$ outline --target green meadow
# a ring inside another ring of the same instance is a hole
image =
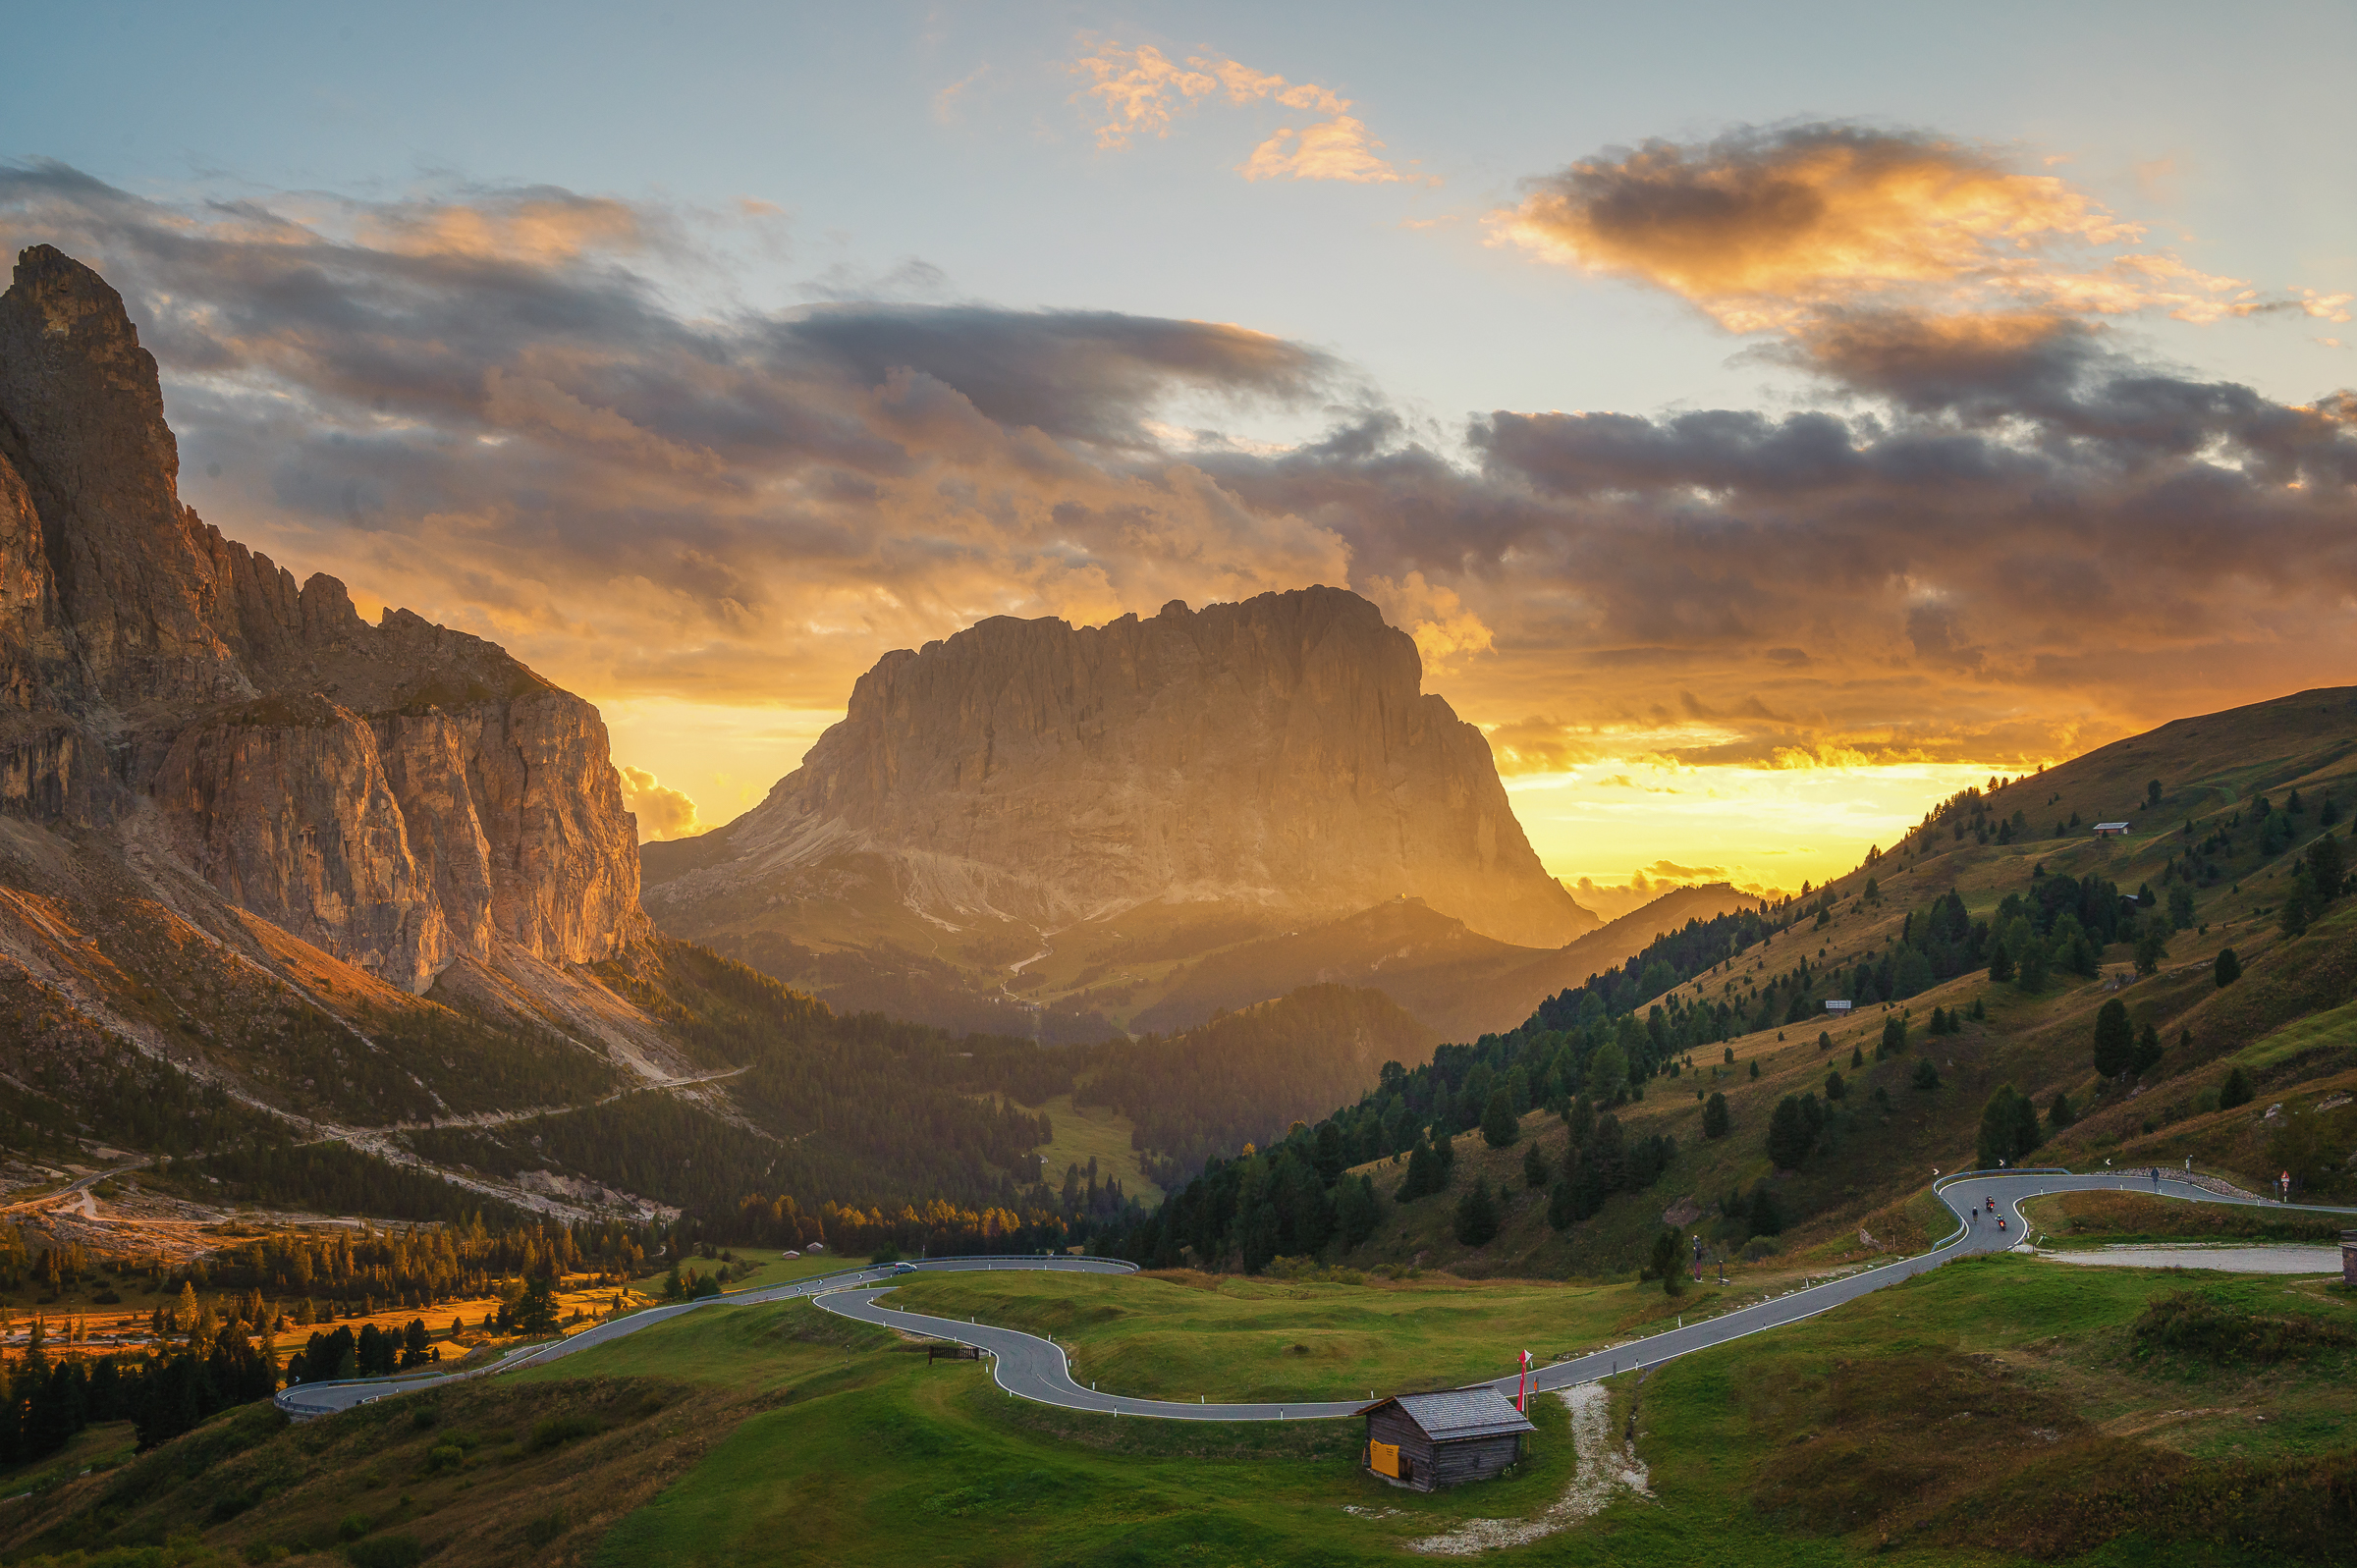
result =
[[[1674,1301],[1656,1282],[1568,1285],[1535,1281],[1467,1281],[1446,1276],[1345,1283],[1174,1271],[1127,1276],[1068,1273],[982,1273],[918,1276],[898,1287],[882,1304],[902,1310],[1020,1328],[1068,1347],[1076,1379],[1136,1397],[1244,1401],[1351,1399],[1376,1391],[1451,1386],[1510,1374],[1524,1348],[1541,1364],[1671,1326],[1678,1320],[1719,1311],[1719,1287],[1694,1286]]]

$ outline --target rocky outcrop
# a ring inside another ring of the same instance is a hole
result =
[[[157,373],[115,291],[93,272],[46,245],[25,251],[0,304],[0,811],[104,829],[153,802],[172,847],[203,879],[238,905],[395,984],[419,992],[456,958],[491,959],[505,946],[550,962],[599,962],[642,930],[634,835],[595,708],[550,685],[496,646],[397,610],[367,624],[340,581],[317,574],[304,583],[204,522],[177,497],[178,449],[164,418]]]
[[[847,715],[758,808],[705,839],[647,848],[651,907],[666,924],[695,935],[700,907],[742,907],[742,892],[854,852],[891,856],[905,902],[938,918],[996,913],[1051,928],[1147,901],[1241,904],[1327,918],[1403,895],[1419,897],[1483,934],[1527,946],[1557,946],[1597,924],[1541,866],[1510,810],[1485,739],[1439,696],[1422,693],[1418,651],[1372,604],[1343,589],[1313,588],[1191,611],[1182,603],[1089,629],[1055,620],[993,619],[921,650],[889,653],[855,685]]]

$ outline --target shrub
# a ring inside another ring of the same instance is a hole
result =
[[[1703,1130],[1706,1139],[1720,1139],[1727,1136],[1731,1126],[1730,1115],[1724,1094],[1714,1092],[1704,1106]]]
[[[1932,1092],[1939,1090],[1941,1080],[1934,1063],[1926,1058],[1919,1061],[1912,1075],[1912,1085],[1917,1091]]]
[[[534,1547],[546,1546],[565,1533],[570,1522],[565,1510],[559,1509],[535,1517],[527,1522],[523,1531],[526,1541]]]
[[[2218,1091],[2218,1108],[2230,1109],[2250,1103],[2256,1094],[2248,1074],[2242,1066],[2237,1065],[2230,1069]]]
[[[2222,989],[2240,979],[2241,967],[2233,948],[2227,947],[2220,950],[2215,962],[2214,973],[2216,987]]]
[[[344,1549],[348,1560],[357,1568],[414,1568],[425,1560],[427,1554],[423,1543],[411,1535],[394,1535],[351,1542]]]
[[[2200,1290],[2187,1290],[2150,1302],[2133,1326],[2132,1333],[2141,1349],[2175,1352],[2219,1363],[2237,1361],[2276,1362],[2357,1343],[2357,1333],[2338,1324],[2305,1314],[2259,1315]]]
[[[538,1423],[532,1430],[526,1445],[529,1451],[540,1452],[558,1447],[571,1440],[599,1433],[603,1429],[598,1421],[582,1416],[558,1416]]]

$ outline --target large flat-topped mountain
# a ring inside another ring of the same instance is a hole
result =
[[[39,822],[99,829],[131,845],[157,842],[228,901],[405,990],[421,991],[452,962],[514,953],[552,963],[612,958],[644,925],[633,838],[597,712],[490,644],[399,611],[366,624],[338,580],[317,574],[304,583],[208,526],[177,497],[178,446],[165,421],[156,369],[113,289],[91,270],[46,245],[26,250],[0,302],[0,809]]]
[[[647,847],[652,912],[684,933],[722,927],[744,913],[744,892],[798,888],[847,857],[883,856],[903,903],[952,925],[1003,916],[1050,930],[1143,904],[1244,906],[1287,918],[1334,917],[1400,896],[1416,897],[1486,935],[1527,946],[1558,946],[1597,924],[1540,865],[1507,803],[1485,738],[1439,696],[1423,693],[1415,644],[1356,594],[1322,586],[1191,611],[1182,602],[1097,627],[997,617],[919,651],[891,652],[855,684],[848,714],[752,813],[699,841]]]

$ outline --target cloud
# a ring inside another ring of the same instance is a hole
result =
[[[1408,631],[1418,647],[1428,676],[1454,670],[1469,656],[1494,651],[1493,630],[1465,607],[1461,598],[1453,588],[1428,582],[1421,570],[1409,572],[1399,583],[1378,577],[1363,584],[1363,592],[1386,611],[1387,620]]]
[[[1659,140],[1586,159],[1534,183],[1521,203],[1491,215],[1497,236],[1563,264],[1651,284],[1685,298],[1731,332],[1782,332],[1806,339],[1829,320],[1869,312],[2110,316],[2156,309],[2193,322],[2291,309],[2329,320],[2347,320],[2348,296],[2264,294],[2240,280],[2202,273],[2168,251],[2146,248],[2144,227],[2116,216],[2057,176],[2021,171],[1996,150],[1932,135],[1837,124],[1742,131],[1696,147]]]
[[[1349,114],[1353,101],[1314,82],[1294,82],[1225,58],[1194,56],[1181,68],[1150,45],[1131,48],[1105,39],[1069,65],[1072,73],[1092,80],[1077,95],[1105,116],[1094,132],[1099,147],[1124,148],[1137,135],[1168,136],[1176,116],[1202,100],[1221,97],[1234,107],[1263,101],[1327,117],[1299,128],[1281,127],[1256,147],[1236,171],[1248,182],[1271,179],[1329,180],[1362,184],[1398,182],[1408,178],[1376,153],[1384,144],[1371,136],[1364,123]]]
[[[1723,878],[1728,875],[1728,868],[1722,866],[1685,866],[1662,859],[1642,869],[1657,879],[1693,882]]]
[[[1732,767],[1772,774],[1969,761],[2009,773],[2179,714],[2302,688],[2357,660],[2357,393],[2287,403],[2138,358],[2094,318],[2016,305],[1923,309],[1874,289],[1849,305],[1773,256],[1752,272],[1809,306],[1774,343],[1823,378],[1822,406],[1569,413],[1493,409],[1447,433],[1449,453],[1333,355],[1233,323],[852,297],[778,309],[687,309],[663,280],[726,269],[730,236],[663,209],[558,191],[458,189],[378,204],[315,192],[175,204],[130,195],[57,164],[0,166],[0,243],[55,242],[121,287],[162,370],[192,500],[212,521],[298,570],[331,570],[359,594],[502,641],[540,672],[591,697],[833,709],[875,659],[999,613],[1094,622],[1180,598],[1196,604],[1325,581],[1364,591],[1418,641],[1432,684],[1483,729],[1507,775]],[[1275,443],[1249,427],[1268,412],[1327,428]]]
[[[620,767],[625,807],[636,816],[640,841],[683,838],[699,835],[709,826],[698,821],[695,802],[684,792],[661,785],[655,775],[632,767]]]

